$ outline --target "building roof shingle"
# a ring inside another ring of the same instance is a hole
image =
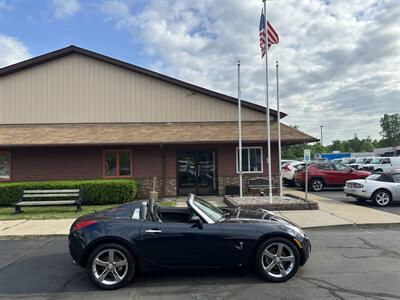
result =
[[[0,125],[0,146],[4,147],[19,146],[93,145],[144,144],[200,143],[222,143],[237,142],[238,132],[237,122],[201,122],[197,123],[113,123],[79,124],[48,124],[14,125]],[[242,136],[244,142],[259,142],[267,140],[266,122],[242,122]],[[281,128],[282,144],[292,144],[317,141],[317,139],[282,123]],[[271,141],[277,141],[277,122],[272,122],[271,127]]]

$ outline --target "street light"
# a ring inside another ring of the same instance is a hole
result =
[[[320,145],[323,146],[323,135],[322,130],[324,126],[322,125],[320,125]]]

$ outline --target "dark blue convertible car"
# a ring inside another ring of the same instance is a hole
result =
[[[161,269],[206,268],[245,268],[253,265],[266,280],[274,282],[283,282],[294,276],[300,266],[304,265],[310,255],[311,245],[307,235],[295,224],[266,210],[250,210],[225,208],[220,209],[190,193],[187,202],[187,208],[164,208],[156,206],[153,201],[138,201],[126,204],[107,210],[84,216],[76,220],[71,228],[69,238],[69,249],[74,262],[87,270],[89,277],[94,284],[103,289],[116,289],[128,283],[139,269],[145,273]]]

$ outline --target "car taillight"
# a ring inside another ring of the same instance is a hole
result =
[[[84,228],[94,224],[98,222],[97,221],[91,220],[84,220],[86,221],[81,221],[76,223],[76,224],[73,225],[71,230],[76,231]]]
[[[284,165],[283,169],[287,171],[290,171],[289,167],[287,166],[289,165]]]

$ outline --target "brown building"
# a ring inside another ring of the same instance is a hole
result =
[[[80,48],[72,46],[0,69],[0,181],[29,181],[66,179],[133,178],[141,183],[141,195],[145,196],[152,184],[153,177],[157,177],[157,188],[162,195],[173,196],[194,192],[200,194],[223,194],[226,184],[238,183],[237,164],[237,99]],[[267,171],[265,108],[243,100],[242,104],[243,158],[244,178],[265,176]],[[291,144],[315,141],[313,137],[282,124],[282,144]],[[274,176],[278,174],[277,151],[277,111],[271,110],[271,122],[272,168]]]

